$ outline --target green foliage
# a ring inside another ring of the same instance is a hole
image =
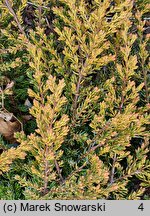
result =
[[[1,184],[0,187],[0,200],[15,200],[24,199],[24,197],[22,193],[22,189],[20,185],[19,186],[18,182],[13,179],[14,172],[12,175],[10,172],[8,174],[0,177]],[[8,189],[9,187],[9,191]]]
[[[150,120],[149,109],[149,87],[148,44],[148,36],[143,34],[145,23],[143,18],[147,12],[147,1],[137,1],[136,8],[131,0],[116,0],[112,5],[110,0],[99,1],[93,0],[91,4],[83,0],[35,1],[30,5],[33,13],[33,19],[26,23],[24,19],[24,13],[28,9],[26,0],[22,1],[3,1],[0,5],[0,9],[2,13],[0,44],[1,48],[1,75],[15,81],[12,94],[17,104],[17,116],[24,114],[31,114],[33,119],[25,124],[24,131],[15,134],[18,144],[17,148],[13,146],[8,148],[3,140],[1,141],[0,168],[1,179],[0,194],[0,199],[133,199],[148,198],[147,192],[150,186],[149,135],[149,124]],[[8,95],[4,92],[4,100],[7,108],[11,113],[11,103]],[[32,108],[25,107],[24,102],[28,97],[32,102]],[[10,185],[10,191],[5,190],[6,185]],[[138,186],[133,185],[135,180]]]

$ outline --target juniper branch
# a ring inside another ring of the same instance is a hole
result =
[[[116,154],[115,152],[113,159],[112,167],[110,175],[110,183],[111,185],[114,181],[115,167],[116,160],[117,160]]]
[[[16,22],[21,33],[25,35],[26,37],[25,31],[24,33],[23,27],[22,27],[16,14],[10,4],[9,0],[5,0],[6,7],[7,7],[9,11],[13,16]]]
[[[78,82],[77,83],[76,92],[73,105],[73,120],[75,120],[77,106],[77,102],[79,95],[80,88],[80,84],[82,79],[82,75],[80,70],[79,75]]]

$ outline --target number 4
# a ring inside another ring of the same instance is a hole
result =
[[[143,211],[144,209],[143,203],[141,203],[138,208],[139,210]]]

